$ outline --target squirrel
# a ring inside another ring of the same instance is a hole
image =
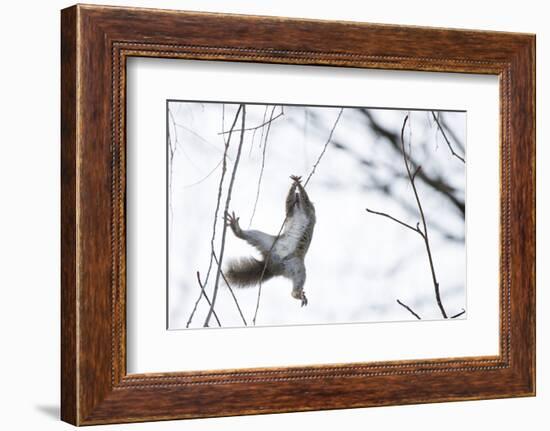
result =
[[[236,237],[244,240],[257,249],[262,256],[261,260],[252,257],[244,258],[229,263],[225,273],[227,279],[236,286],[241,287],[251,286],[276,276],[282,276],[291,280],[293,285],[291,295],[295,299],[300,300],[302,307],[309,304],[303,288],[306,280],[306,272],[304,260],[312,239],[316,219],[314,206],[301,183],[301,177],[294,175],[290,177],[292,182],[286,198],[286,217],[281,233],[278,237],[256,230],[242,230],[239,224],[239,218],[233,214],[225,213],[225,222],[232,230]]]

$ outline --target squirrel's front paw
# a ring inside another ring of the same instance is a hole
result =
[[[306,296],[304,292],[302,292],[301,301],[301,307],[307,306],[308,305],[308,301]]]
[[[230,213],[226,212],[224,216],[224,219],[227,225],[232,228],[233,231],[236,232],[240,230],[239,222],[240,218],[236,216],[234,212]]]

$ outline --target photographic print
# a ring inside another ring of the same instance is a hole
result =
[[[394,108],[317,106],[171,100],[166,103],[167,221],[167,249],[168,329],[208,328],[413,321],[466,318],[466,255],[465,232],[466,186],[466,112]]]

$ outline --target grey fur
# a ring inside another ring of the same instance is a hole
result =
[[[257,230],[241,230],[239,223],[239,218],[232,214],[226,214],[226,222],[231,228],[235,236],[246,241],[258,250],[262,256],[262,260],[247,258],[230,262],[226,271],[226,275],[230,282],[240,287],[255,285],[274,276],[282,276],[291,280],[293,285],[291,296],[301,301],[302,306],[307,305],[307,299],[303,289],[306,278],[304,259],[310,245],[316,220],[315,209],[300,181],[300,177],[291,176],[293,182],[286,197],[286,219],[279,239],[274,243],[276,237]]]
[[[259,279],[267,280],[275,276],[266,268],[264,269],[265,262],[251,257],[245,257],[232,262],[231,261],[226,270],[225,275],[231,285],[239,287],[250,287],[258,283]]]

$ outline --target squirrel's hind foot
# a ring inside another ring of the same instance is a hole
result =
[[[308,300],[303,290],[293,290],[292,293],[292,297],[301,301],[301,307],[307,306],[308,304]]]

